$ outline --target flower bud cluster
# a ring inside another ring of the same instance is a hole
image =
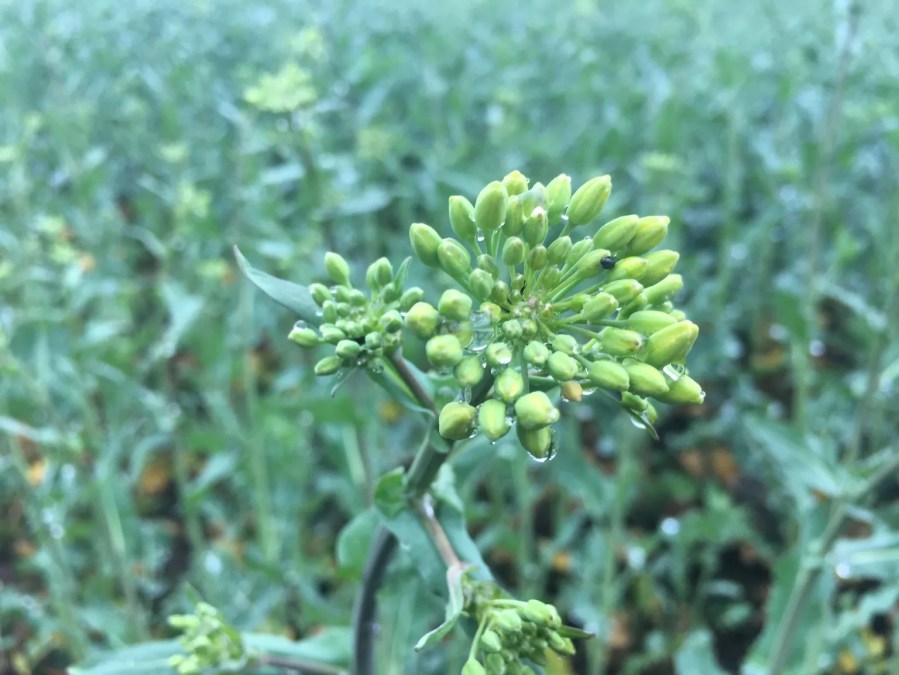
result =
[[[571,179],[563,174],[546,184],[533,185],[517,170],[500,181],[489,183],[473,203],[460,195],[449,198],[449,219],[456,238],[442,237],[430,226],[418,222],[409,229],[412,248],[423,264],[440,269],[454,279],[464,292],[445,291],[438,308],[421,302],[406,315],[406,325],[428,343],[427,357],[436,369],[451,370],[463,392],[479,382],[488,368],[495,377],[489,400],[474,408],[463,399],[446,405],[440,416],[439,433],[450,439],[466,438],[479,431],[493,442],[515,429],[519,442],[536,458],[545,459],[554,453],[553,425],[560,413],[547,392],[558,388],[563,399],[576,401],[598,389],[605,389],[637,417],[651,423],[657,414],[649,398],[673,404],[700,404],[704,395],[699,385],[686,374],[685,359],[698,335],[698,327],[673,305],[673,298],[683,287],[683,277],[673,272],[680,255],[672,250],[653,250],[668,234],[668,217],[625,215],[593,227],[611,192],[610,176],[594,177],[572,193]],[[473,300],[480,305],[472,314]]]
[[[185,653],[171,656],[167,663],[181,675],[196,675],[218,667],[230,667],[236,670],[245,664],[248,655],[238,632],[225,622],[218,610],[209,604],[202,602],[197,604],[194,614],[170,616],[168,620],[171,626],[182,631],[179,641]]]
[[[575,651],[572,640],[564,635],[565,630],[558,612],[554,606],[532,599],[525,602],[511,599],[490,601],[480,617],[480,624],[468,659],[461,670],[462,675],[518,675],[533,674],[534,670],[523,662],[527,661],[541,665],[547,664],[547,653],[551,651],[567,656],[573,655]]]
[[[287,337],[304,348],[311,348],[326,344],[331,346],[333,352],[315,364],[315,375],[324,376],[333,374],[343,368],[364,367],[377,372],[382,369],[381,358],[391,356],[402,343],[403,313],[416,304],[424,296],[420,288],[410,288],[404,292],[388,258],[381,258],[369,265],[365,277],[368,293],[354,287],[350,279],[349,264],[339,255],[330,251],[324,255],[325,269],[332,282],[330,286],[319,283],[311,284],[308,288],[322,321],[317,330],[299,321]]]

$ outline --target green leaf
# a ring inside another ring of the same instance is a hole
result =
[[[899,577],[899,532],[882,531],[864,539],[843,539],[837,542],[828,558],[828,564],[832,565],[838,576],[844,579],[856,579],[865,578],[891,581]]]
[[[378,514],[372,507],[358,514],[343,527],[338,536],[336,548],[337,561],[342,572],[350,578],[361,578],[364,568],[368,551],[370,547],[379,521]]]
[[[559,636],[566,637],[573,639],[586,639],[593,638],[594,634],[572,626],[563,625],[558,630]]]
[[[352,631],[349,627],[339,626],[330,626],[297,642],[283,636],[257,633],[243,633],[242,637],[249,650],[299,660],[331,665],[339,667],[349,667],[351,658]]]
[[[175,670],[168,666],[168,659],[174,655],[183,653],[178,640],[167,640],[150,642],[135,645],[103,654],[90,661],[85,665],[72,667],[69,671],[71,675],[119,675],[146,674],[159,675],[174,674]]]
[[[705,675],[725,675],[725,671],[720,667],[715,659],[711,633],[707,630],[701,629],[690,634],[674,657],[676,672],[687,674],[695,673]]]
[[[321,318],[318,314],[318,307],[305,287],[298,284],[280,279],[260,270],[255,269],[242,254],[237,246],[234,246],[234,254],[243,273],[251,282],[271,299],[294,312],[298,318],[313,326],[318,326],[321,322]]]
[[[464,591],[462,583],[467,566],[454,566],[447,569],[446,577],[448,592],[445,620],[438,626],[424,635],[415,646],[415,650],[419,651],[437,642],[450,632],[462,614],[464,607]]]

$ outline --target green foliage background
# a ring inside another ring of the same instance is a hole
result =
[[[575,621],[601,636],[558,673],[760,672],[801,554],[821,535],[829,508],[850,497],[861,476],[896,453],[899,353],[899,188],[899,16],[890,1],[851,2],[509,2],[159,0],[66,2],[0,3],[0,511],[0,670],[49,672],[107,648],[170,635],[164,618],[204,597],[240,628],[298,636],[348,622],[366,541],[363,535],[336,540],[342,526],[370,503],[373,481],[409,456],[422,429],[360,378],[330,397],[330,383],[315,382],[307,356],[284,340],[293,319],[239,280],[231,245],[274,274],[305,283],[322,278],[322,251],[339,250],[361,271],[376,256],[405,257],[408,225],[418,219],[448,232],[445,204],[516,168],[538,181],[567,171],[576,183],[610,172],[616,184],[606,213],[667,213],[686,283],[685,308],[703,329],[691,366],[709,394],[703,409],[664,410],[657,444],[600,401],[570,408],[557,460],[537,468],[506,446],[475,445],[460,455],[457,472],[473,533],[500,579],[519,594],[553,600]],[[795,672],[897,672],[899,515],[895,478],[859,505],[824,568],[798,636]],[[417,657],[409,647],[442,616],[441,602],[417,587],[409,561],[400,560],[383,598],[380,673],[445,672],[459,667],[463,637]],[[429,289],[441,282],[418,265],[413,280]]]

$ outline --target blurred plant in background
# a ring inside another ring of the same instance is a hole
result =
[[[281,338],[283,315],[239,284],[230,244],[280,277],[323,281],[322,250],[341,250],[352,269],[404,246],[408,222],[440,222],[449,194],[473,194],[499,167],[552,176],[563,164],[578,183],[601,172],[617,178],[609,211],[665,213],[681,225],[669,236],[692,283],[679,302],[704,335],[691,355],[691,374],[708,394],[704,406],[659,415],[657,444],[622,420],[610,423],[597,396],[557,423],[581,447],[530,473],[506,440],[470,449],[453,467],[474,538],[499,580],[519,597],[541,597],[564,609],[565,619],[598,634],[563,672],[766,672],[776,651],[790,672],[890,672],[896,658],[896,480],[882,472],[896,456],[899,303],[896,166],[899,159],[897,17],[890,2],[695,4],[667,0],[613,7],[587,1],[526,10],[513,3],[266,3],[202,2],[63,3],[50,1],[0,6],[0,444],[0,645],[7,669],[38,672],[168,632],[164,617],[193,608],[195,590],[241,630],[264,630],[295,638],[347,623],[374,520],[337,532],[373,500],[374,479],[401,461],[417,429],[413,417],[365,387],[341,388],[334,398]],[[423,588],[408,589],[411,564],[399,557],[384,582],[377,672],[445,672],[466,646],[408,654],[419,626],[440,621],[440,607]],[[291,76],[306,83],[297,107],[259,105]],[[446,284],[418,270],[408,280],[430,294]],[[335,645],[349,640],[338,628],[318,633]]]

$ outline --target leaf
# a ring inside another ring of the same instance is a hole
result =
[[[575,639],[587,639],[592,638],[596,635],[573,626],[562,625],[558,630],[559,636]]]
[[[380,372],[375,372],[370,369],[366,371],[371,379],[380,386],[398,403],[412,412],[422,413],[432,418],[436,418],[433,411],[420,405],[405,383],[400,378],[390,360],[385,360],[385,368]],[[407,363],[411,370],[412,365]]]
[[[828,558],[828,564],[833,566],[839,577],[846,579],[871,578],[891,581],[899,577],[899,532],[883,531],[864,539],[842,539],[836,543]]]
[[[415,646],[415,650],[419,651],[437,642],[450,632],[462,614],[464,607],[464,591],[462,582],[467,566],[454,566],[447,569],[446,580],[447,580],[448,596],[445,619],[441,624],[421,637]]]
[[[199,316],[203,306],[203,301],[201,297],[189,294],[182,285],[172,282],[165,282],[162,286],[160,293],[169,316],[168,325],[162,337],[154,346],[150,355],[151,360],[170,358],[175,352],[182,337]]]
[[[313,326],[317,326],[321,323],[321,319],[318,315],[318,307],[312,299],[308,291],[304,286],[280,279],[260,270],[255,269],[242,254],[237,246],[234,246],[234,254],[243,273],[251,282],[271,299],[294,312],[300,319]]]
[[[677,673],[690,674],[695,673],[705,675],[725,675],[725,671],[720,667],[715,659],[711,633],[705,629],[701,629],[690,634],[675,655],[674,659]]]
[[[84,666],[76,666],[69,669],[70,675],[119,675],[146,674],[159,675],[174,674],[175,670],[168,666],[168,660],[171,656],[182,653],[181,646],[177,640],[168,640],[143,643],[100,655],[96,659]]]
[[[339,626],[330,626],[297,642],[283,636],[257,633],[243,633],[242,637],[248,649],[262,653],[341,667],[349,667],[351,656],[352,631],[349,627]]]
[[[338,535],[336,547],[336,554],[339,567],[344,574],[355,579],[361,578],[364,568],[368,551],[370,547],[379,521],[378,514],[372,507],[358,514],[343,527]]]

